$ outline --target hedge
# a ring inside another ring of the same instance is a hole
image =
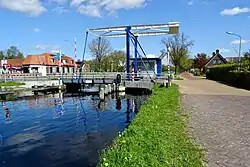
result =
[[[250,73],[249,68],[248,70],[249,65],[245,65],[240,68],[243,70],[239,71],[238,68],[239,70],[239,66],[235,64],[228,64],[224,65],[219,65],[212,67],[207,70],[206,78],[212,80],[218,81],[228,85],[249,90],[250,90]]]

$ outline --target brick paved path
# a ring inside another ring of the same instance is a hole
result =
[[[180,87],[180,91],[184,94],[182,98],[182,104],[186,112],[191,113],[191,118],[189,122],[190,131],[196,142],[208,150],[207,157],[207,165],[210,167],[250,167],[250,92],[230,87],[211,81],[205,79],[195,80],[191,79],[184,80],[182,81],[175,81]]]

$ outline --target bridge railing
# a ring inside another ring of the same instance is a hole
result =
[[[139,73],[136,75],[133,74],[131,73],[128,74],[123,72],[87,72],[80,75],[73,73],[62,74],[62,79],[76,79],[80,78],[85,79],[115,79],[117,74],[121,74],[122,78],[123,81],[127,80],[127,75],[129,75],[131,79],[132,77],[132,75],[134,75],[135,80],[144,79],[142,80],[161,79],[166,79],[167,77],[168,76],[164,75],[157,76],[153,74],[148,75],[150,74],[143,72]],[[47,76],[43,76],[40,74],[34,75],[36,74],[29,74],[21,75],[23,74],[16,75],[12,75],[0,76],[0,81],[14,81],[18,82],[33,81],[42,81],[59,80],[61,77],[61,75],[57,73],[58,74],[47,74]]]

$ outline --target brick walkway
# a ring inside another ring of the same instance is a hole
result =
[[[190,131],[196,142],[204,148],[208,150],[207,157],[207,165],[210,167],[250,167],[250,92],[230,87],[211,81],[205,79],[195,80],[191,79],[184,80],[182,81],[175,81],[180,87],[180,91],[184,94],[182,98],[182,104],[186,112],[191,114],[191,118],[189,122]]]

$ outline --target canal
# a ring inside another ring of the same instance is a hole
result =
[[[147,96],[127,96],[110,95],[105,102],[100,102],[95,96],[73,96],[60,93],[60,94],[22,98],[14,101],[2,102],[0,109],[0,167],[85,167],[96,166],[98,162],[100,152],[112,143],[113,139],[128,126],[138,111],[139,107],[147,100]]]

